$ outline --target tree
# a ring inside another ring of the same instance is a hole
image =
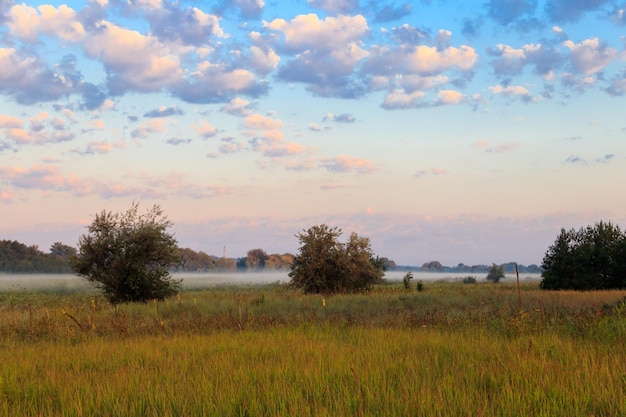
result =
[[[384,272],[383,264],[378,258],[374,258],[369,239],[352,233],[347,243],[342,244],[338,240],[342,233],[340,229],[322,224],[310,228],[296,235],[300,243],[299,254],[294,257],[289,275],[291,279],[290,283],[293,287],[301,289],[306,293],[358,292],[368,289],[374,284],[381,283]]]
[[[293,261],[294,256],[290,253],[286,253],[281,255],[279,254],[271,254],[268,258],[265,263],[265,270],[284,270],[289,269]]]
[[[602,221],[591,226],[577,230],[568,230],[562,229],[554,244],[549,247],[542,262],[542,280],[539,286],[543,289],[564,289],[585,290],[626,288],[626,236],[620,231],[619,227],[610,223]]]
[[[113,304],[129,302],[144,302],[155,299],[161,300],[176,294],[180,288],[181,280],[172,279],[169,268],[177,262],[180,254],[175,238],[166,230],[173,224],[164,216],[160,207],[156,205],[144,215],[138,215],[138,203],[134,203],[127,212],[114,214],[103,210],[88,227],[88,233],[79,237],[78,254],[70,260],[74,272],[92,282]]]
[[[491,282],[495,283],[499,283],[500,280],[505,278],[505,270],[504,265],[497,265],[493,262],[491,267],[489,267],[488,273],[486,279]]]
[[[60,242],[56,242],[51,245],[50,251],[50,255],[66,260],[70,259],[77,254],[76,248],[66,245]]]
[[[426,263],[422,264],[422,269],[429,271],[440,271],[444,268],[440,261],[431,261]]]
[[[248,270],[261,270],[265,268],[265,264],[268,259],[268,254],[262,249],[252,249],[247,252],[246,261],[246,266]]]

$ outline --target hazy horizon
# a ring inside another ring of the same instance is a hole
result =
[[[94,286],[85,279],[73,274],[42,274],[38,273],[32,274],[15,274],[0,272],[0,291],[32,291],[36,290],[51,291],[83,291],[96,290]],[[270,272],[242,272],[176,273],[172,276],[177,279],[183,279],[182,283],[183,289],[198,289],[224,285],[244,285],[271,284],[279,282],[286,283],[290,281],[287,271],[274,271]],[[420,281],[458,280],[471,275],[480,281],[485,279],[487,273],[456,273],[434,272],[413,272],[413,283]],[[387,271],[384,278],[390,281],[401,281],[406,271]],[[539,274],[524,273],[520,275],[520,280],[540,280]],[[516,280],[515,274],[507,274],[503,282]]]

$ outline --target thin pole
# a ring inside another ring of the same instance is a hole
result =
[[[519,272],[518,265],[516,262],[515,267],[515,268],[517,279],[518,294],[519,302],[519,308],[520,312],[522,310],[522,306],[521,291],[520,287]]]

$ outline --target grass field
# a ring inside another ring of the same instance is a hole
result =
[[[423,292],[405,291],[400,284],[381,286],[364,295],[304,296],[280,285],[222,287],[185,292],[165,302],[113,307],[95,294],[82,291],[70,293],[0,292],[0,416],[484,416],[626,416],[626,292],[550,292],[538,290],[536,282],[523,284],[521,311],[516,287],[508,284],[426,283]]]

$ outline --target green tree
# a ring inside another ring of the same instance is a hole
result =
[[[385,271],[382,262],[374,256],[369,239],[352,233],[347,243],[340,243],[338,239],[342,233],[340,229],[322,224],[310,228],[296,235],[300,243],[299,254],[294,257],[289,275],[291,279],[290,283],[293,287],[301,289],[306,293],[322,293],[355,292],[366,290],[374,284],[381,283]]]
[[[173,224],[164,216],[160,207],[156,205],[144,215],[138,215],[138,203],[134,203],[127,212],[114,214],[103,210],[88,227],[88,233],[79,237],[78,254],[70,260],[74,272],[90,281],[113,303],[136,302],[144,302],[154,299],[161,300],[176,294],[180,288],[181,280],[174,280],[168,269],[178,261],[179,251],[176,240],[167,230]]]
[[[51,245],[50,251],[50,255],[66,260],[70,259],[77,254],[76,248],[66,245],[60,242],[56,242]]]
[[[504,265],[497,265],[493,262],[491,267],[489,267],[488,273],[486,279],[491,282],[495,283],[499,283],[500,280],[505,278],[505,270]]]
[[[539,287],[550,290],[563,289],[585,290],[626,288],[626,237],[620,230],[619,227],[610,223],[601,221],[593,226],[589,226],[578,230],[568,230],[562,229],[554,244],[549,247],[542,262],[542,280]]]

